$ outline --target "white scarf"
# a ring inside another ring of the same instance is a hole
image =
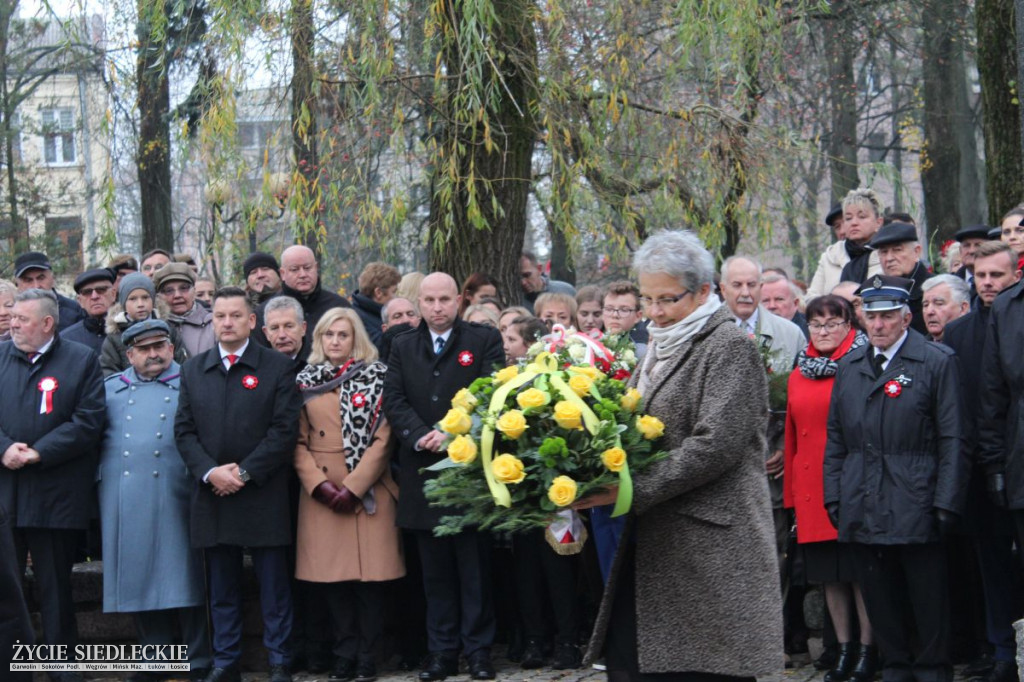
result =
[[[716,294],[710,293],[706,301],[689,315],[681,320],[666,327],[648,326],[649,338],[658,361],[663,360],[671,356],[685,343],[702,330],[709,318],[721,307],[722,303]],[[648,354],[652,352],[649,347]]]

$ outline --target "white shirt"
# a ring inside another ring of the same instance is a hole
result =
[[[909,333],[905,330],[901,337],[893,344],[888,348],[883,350],[876,347],[873,356],[884,355],[886,359],[882,367],[885,372],[893,358],[898,352],[907,338]]]
[[[243,346],[232,352],[227,351],[222,345],[218,344],[218,349],[221,357],[222,363],[226,369],[230,369],[231,363],[227,356],[231,355],[235,355],[237,359],[241,357],[249,344],[249,339],[247,339]]]
[[[759,309],[755,307],[753,314],[746,320],[741,320],[740,318],[736,318],[737,325],[740,330],[751,335],[756,334],[757,325],[759,314]]]

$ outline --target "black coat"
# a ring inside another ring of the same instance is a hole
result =
[[[54,291],[57,298],[59,319],[58,322],[58,331],[62,331],[70,327],[79,321],[84,319],[88,316],[78,302],[73,299],[64,296]]]
[[[105,417],[103,380],[94,354],[85,346],[56,337],[48,351],[34,365],[9,341],[0,345],[0,454],[16,442],[23,442],[39,452],[41,461],[14,471],[0,465],[0,505],[8,511],[14,526],[68,529],[83,529],[87,527],[94,500],[94,485],[97,463],[98,444],[103,432]],[[42,394],[38,387],[41,380],[50,377],[56,380],[58,388],[52,393],[53,407],[51,414],[40,414]]]
[[[912,315],[911,328],[926,336],[928,335],[927,329],[923,315],[923,295],[922,284],[932,276],[924,262],[918,261],[913,271],[905,276],[915,281],[910,293],[909,305]]]
[[[986,338],[986,351],[983,361],[983,389],[981,395],[981,415],[979,423],[979,462],[987,474],[1004,472],[1010,509],[1024,509],[1024,413],[1024,364],[1021,360],[1022,340],[1024,336],[1024,281],[1002,292],[993,303]]]
[[[298,432],[298,423],[302,400],[295,384],[294,362],[281,353],[250,343],[230,371],[224,369],[217,346],[193,358],[183,366],[179,402],[175,423],[175,437],[180,453],[197,482],[191,505],[191,534],[193,547],[204,548],[220,544],[264,547],[288,545],[292,537],[288,495],[288,484]],[[223,497],[216,496],[211,486],[201,480],[213,467],[234,462],[251,475],[251,480],[237,493]],[[242,381],[253,376],[258,382],[254,388],[247,388]]]
[[[101,352],[103,344],[106,338],[105,317],[98,318],[89,316],[79,321],[60,332],[61,338],[79,343],[92,349],[98,359]]]
[[[459,389],[467,387],[477,378],[490,375],[496,366],[504,366],[504,353],[500,333],[492,327],[456,320],[450,337],[441,354],[435,355],[428,326],[422,321],[419,327],[395,337],[391,344],[383,400],[385,413],[399,442],[399,486],[401,493],[399,500],[397,524],[404,528],[429,530],[438,525],[441,516],[452,512],[429,506],[423,494],[423,483],[435,474],[428,472],[420,473],[420,469],[433,464],[446,456],[446,452],[415,451],[415,443],[432,429],[451,407],[451,400]],[[473,357],[467,362],[466,351]]]
[[[281,291],[275,296],[288,296],[297,300],[304,310],[307,327],[304,339],[303,348],[299,355],[307,357],[311,348],[313,331],[320,319],[328,310],[338,307],[346,308],[351,307],[349,301],[333,291],[324,290],[319,279],[313,291],[306,295],[301,294],[282,283]],[[266,301],[256,310],[257,324],[252,336],[259,343],[265,347],[271,347],[262,330],[264,323],[264,310],[266,306]]]
[[[870,359],[874,352],[870,344],[851,352],[840,361],[831,397],[824,467],[824,503],[839,503],[839,541],[873,544],[908,544],[938,541],[940,537],[933,511],[936,507],[958,514],[963,513],[969,471],[964,449],[963,409],[956,358],[948,348],[929,341],[911,329],[906,340],[881,377],[875,378]],[[885,385],[902,377],[899,396],[889,397],[884,392]]]
[[[985,475],[979,459],[978,426],[981,415],[981,404],[984,396],[983,369],[990,308],[980,306],[967,314],[948,323],[943,331],[943,343],[953,349],[957,355],[965,406],[965,429],[966,453],[972,464],[965,519],[971,532],[977,535],[988,535],[994,532],[1008,534],[1012,531],[1008,515],[992,506],[985,489]]]
[[[351,306],[358,314],[370,339],[380,352],[382,346],[382,340],[383,332],[382,327],[381,310],[383,306],[372,299],[357,291],[352,294]]]

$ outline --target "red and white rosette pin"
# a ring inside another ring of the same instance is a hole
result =
[[[902,391],[902,386],[897,380],[889,380],[884,386],[884,392],[887,397],[895,398],[901,395]]]
[[[474,356],[471,352],[467,350],[463,350],[458,353],[457,360],[459,364],[465,367],[472,365],[474,361]]]
[[[245,375],[242,379],[242,384],[244,388],[251,390],[255,389],[258,385],[259,382],[256,376],[250,375]]]
[[[50,414],[53,410],[53,394],[58,387],[58,381],[53,377],[45,377],[38,382],[38,388],[41,394],[40,414]]]
[[[353,395],[351,400],[353,407],[357,408],[361,408],[365,406],[367,402],[366,396],[361,393],[357,393]]]

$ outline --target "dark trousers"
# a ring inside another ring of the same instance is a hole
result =
[[[302,581],[295,579],[296,557],[293,545],[288,551],[288,575],[290,576],[293,606],[293,618],[290,648],[294,665],[303,665],[307,668],[329,663],[331,646],[330,635],[330,621],[326,601],[320,590],[321,584]],[[289,499],[293,537],[297,537],[298,510],[299,500],[303,492],[297,473],[292,469],[289,480]]]
[[[363,663],[375,663],[384,623],[387,593],[392,583],[384,582],[369,582],[346,581],[320,585],[333,626],[334,638],[333,654],[338,658]]]
[[[557,642],[574,645],[578,635],[578,602],[576,592],[575,566],[580,557],[559,555],[546,543],[544,528],[513,535],[513,547],[520,615],[526,639],[543,640],[549,633],[547,613],[551,612],[554,617]]]
[[[614,509],[614,505],[606,505],[591,508],[590,513],[590,521],[593,541],[597,552],[602,579],[606,583],[610,574],[613,562],[625,524],[626,516],[612,518],[611,514]]]
[[[10,672],[10,662],[14,654],[14,643],[34,644],[34,634],[23,591],[22,582],[23,571],[19,570],[13,533],[6,511],[0,506],[0,674],[5,679],[30,682],[33,676],[33,672]]]
[[[605,649],[608,682],[755,682],[755,677],[741,677],[702,672],[686,671],[666,673],[640,673],[637,638],[635,545],[631,543],[626,547],[617,579],[607,630]]]
[[[75,554],[81,538],[81,531],[61,529],[27,528],[15,528],[14,533],[15,550],[20,574],[24,574],[28,554],[31,554],[33,572],[38,589],[43,628],[43,644],[68,644],[68,652],[72,651],[77,641],[77,630],[72,593],[71,577]]]
[[[138,612],[134,614],[138,643],[142,645],[169,645],[174,643],[176,631],[181,632],[181,643],[187,645],[188,657],[192,670],[210,668],[212,664],[212,655],[207,614],[205,606],[179,608]]]
[[[237,665],[241,655],[243,591],[243,562],[242,547],[219,545],[205,550],[209,589],[209,599],[213,633],[214,666],[222,668]],[[292,621],[292,604],[287,562],[288,547],[251,548],[254,571],[259,584],[264,631],[263,638],[270,665],[289,665],[291,657],[289,643]]]
[[[875,639],[885,662],[882,678],[884,682],[947,682],[953,678],[948,649],[950,635],[948,578],[944,545],[939,543],[904,545],[853,545],[859,580],[868,616],[873,628]],[[914,657],[911,650],[911,637],[906,625],[911,619],[905,611],[908,604],[917,632],[919,653]]]
[[[987,638],[994,648],[994,659],[1001,661],[1014,661],[1016,649],[1015,632],[1011,624],[1022,616],[1020,576],[1012,552],[1013,538],[1007,535],[987,535],[975,537],[975,547],[982,584]]]
[[[423,581],[426,598],[428,648],[433,653],[457,654],[460,648],[467,657],[480,650],[489,650],[494,640],[495,625],[490,578],[490,535],[468,530],[454,536],[437,538],[429,531],[417,531],[416,535],[423,572]]]

